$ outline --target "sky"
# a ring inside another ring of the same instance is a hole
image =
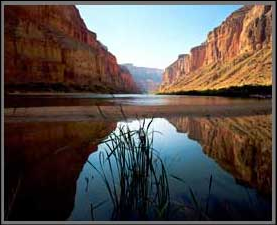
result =
[[[234,11],[243,6],[239,5],[76,5],[88,29],[96,33],[99,41],[108,47],[109,51],[116,56],[118,63],[132,63],[136,66],[141,66],[164,69],[176,60],[179,54],[189,53],[191,48],[201,44],[206,39],[208,32],[212,30],[219,25]]]

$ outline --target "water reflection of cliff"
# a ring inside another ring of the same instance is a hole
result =
[[[5,124],[5,150],[5,212],[6,220],[65,220],[70,214],[73,208],[76,189],[76,181],[86,160],[90,153],[97,150],[98,143],[116,127],[116,123],[92,122],[75,122],[43,123],[32,123]]]
[[[271,194],[272,174],[272,119],[271,115],[258,115],[260,116],[255,116],[224,118],[215,117],[205,118],[197,118],[179,117],[168,119],[180,132],[188,132],[189,137],[198,141],[202,146],[205,154],[217,161],[221,167],[232,174],[238,182],[244,183],[256,188],[263,193],[267,194]]]

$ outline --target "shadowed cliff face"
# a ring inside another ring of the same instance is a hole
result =
[[[160,92],[170,92],[194,90],[217,89],[233,86],[250,85],[268,85],[272,84],[271,76],[272,72],[272,7],[269,5],[254,5],[250,6],[245,6],[231,14],[223,23],[208,34],[206,41],[199,46],[192,48],[190,54],[184,54],[180,55],[177,61],[165,69],[163,76],[163,81],[160,87]]]
[[[41,5],[39,6],[5,6],[4,9],[5,22],[4,26],[5,66],[5,87],[8,88],[14,87],[15,91],[19,84],[24,85],[27,90],[29,84],[45,85],[50,88],[57,84],[61,86],[59,91],[64,90],[84,90],[96,92],[139,92],[135,84],[132,77],[128,71],[122,71],[116,60],[116,57],[109,52],[106,47],[97,40],[96,34],[88,30],[79,13],[75,6]]]
[[[257,116],[253,116],[222,118],[218,117],[202,118],[197,118],[179,117],[168,119],[180,132],[187,132],[190,138],[197,140],[201,145],[205,154],[212,158],[224,169],[231,173],[238,182],[241,182],[256,188],[264,194],[271,194],[272,176],[272,130],[271,115],[261,115]]]
[[[116,123],[94,122],[86,122],[28,123],[5,124],[5,202],[5,216],[7,220],[66,220],[73,209],[76,190],[76,182],[83,166],[90,154],[97,149],[99,142],[113,131],[116,127]]]

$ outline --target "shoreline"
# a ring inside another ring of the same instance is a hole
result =
[[[198,90],[194,90],[170,92],[158,92],[155,94],[160,95],[174,95],[203,96],[210,96],[229,97],[250,98],[255,98],[268,99],[272,98],[272,85],[244,85],[242,86],[231,86],[227,88],[214,89]]]
[[[37,121],[39,122],[46,121],[115,121],[129,119],[159,117],[174,117],[178,116],[199,117],[220,117],[243,116],[257,115],[272,114],[272,106],[267,100],[258,105],[254,103],[242,105],[243,104],[207,105],[175,105],[174,107],[166,105],[158,106],[134,106],[126,105],[122,106],[118,105],[110,106],[112,105],[104,106],[65,106],[43,107],[13,108],[4,108],[4,121],[5,123]]]
[[[213,89],[200,90],[176,91],[169,92],[163,91],[165,92],[158,92],[152,93],[149,95],[159,96],[170,95],[170,96],[174,95],[179,96],[179,95],[194,96],[205,96],[210,97],[208,96],[226,97],[243,98],[266,99],[272,99],[272,85],[244,85],[242,86],[231,86],[227,88]],[[66,96],[77,95],[75,96],[84,95],[96,95],[94,96],[109,95],[111,96],[116,95],[147,95],[147,93],[122,93],[114,92],[110,91],[101,93],[102,92],[94,92],[86,90],[73,90],[69,91],[55,90],[45,90],[41,91],[30,89],[22,90],[19,89],[11,91],[7,90],[4,93],[5,96],[40,96]]]

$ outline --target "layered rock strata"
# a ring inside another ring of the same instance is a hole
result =
[[[76,7],[69,5],[30,5],[26,6],[6,5],[4,8],[4,63],[5,87],[28,87],[29,84],[53,87],[63,87],[63,89],[84,90],[95,92],[139,92],[130,73],[122,70],[118,64],[116,58],[97,38],[96,33],[88,30]]]
[[[173,92],[195,90],[200,90],[226,88],[232,86],[255,85],[272,85],[272,5],[248,5],[239,9],[230,15],[223,23],[208,34],[206,41],[199,46],[192,48],[189,54],[181,54],[175,62],[165,69],[163,76],[163,81],[160,87],[160,92]]]

